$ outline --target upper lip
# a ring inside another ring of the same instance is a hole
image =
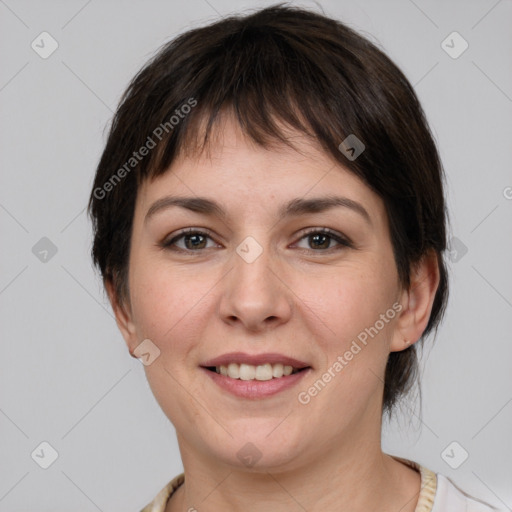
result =
[[[266,363],[274,364],[281,363],[284,365],[288,365],[298,369],[306,368],[311,366],[304,362],[278,353],[265,353],[253,355],[241,352],[231,352],[209,360],[201,364],[202,367],[211,367],[226,366],[230,363],[247,364],[256,366],[265,364]]]

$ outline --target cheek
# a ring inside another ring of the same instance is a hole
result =
[[[322,390],[317,405],[328,403],[337,403],[340,409],[360,410],[369,399],[377,393],[377,389],[381,386],[389,350],[389,342],[397,318],[392,307],[396,297],[396,288],[391,284],[392,273],[383,272],[381,268],[368,265],[364,269],[355,267],[339,269],[332,275],[330,280],[311,286],[316,281],[308,279],[302,286],[304,301],[304,316],[309,308],[315,314],[307,313],[310,320],[309,330],[314,334],[317,353],[322,353],[320,373],[320,382],[317,387]]]
[[[205,279],[198,280],[187,270],[176,267],[171,269],[169,265],[159,265],[153,262],[145,265],[140,263],[135,269],[132,276],[132,308],[137,331],[140,337],[149,338],[158,346],[165,357],[171,351],[175,358],[189,349],[188,339],[198,338],[194,335],[200,327],[207,319],[208,313],[205,309],[207,305],[207,294],[212,285],[209,280]]]
[[[302,300],[304,311],[311,310],[310,316],[313,328],[316,324],[316,330],[321,329],[334,344],[343,346],[343,341],[349,341],[365,328],[371,326],[379,319],[379,315],[392,306],[394,293],[387,282],[382,278],[384,274],[368,267],[364,269],[352,267],[347,267],[332,273],[327,279],[319,280],[311,276],[301,282],[301,291],[297,294]]]
[[[158,358],[150,365],[144,367],[147,380],[157,401],[172,423],[187,428],[201,412],[200,408],[194,400],[190,400],[190,396],[200,396],[201,392],[195,388],[195,382],[189,378],[196,370],[198,341],[211,311],[207,311],[208,303],[206,294],[212,285],[204,280],[196,280],[179,269],[170,270],[154,263],[140,266],[133,273],[133,286],[132,301],[134,318],[138,334],[141,339],[149,338],[160,350]]]

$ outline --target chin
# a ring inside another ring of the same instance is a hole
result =
[[[210,449],[214,452],[214,456],[229,466],[256,472],[268,470],[283,470],[292,468],[298,457],[302,455],[303,451],[288,428],[278,435],[276,427],[282,419],[278,421],[274,417],[271,422],[268,418],[259,422],[261,428],[245,429],[242,433],[229,429],[234,437],[230,437],[225,431],[224,441],[211,446],[211,436],[203,441],[210,446]]]

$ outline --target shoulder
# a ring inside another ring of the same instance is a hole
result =
[[[164,512],[169,499],[176,490],[184,481],[184,473],[181,473],[174,478],[163,487],[158,493],[153,500],[144,507],[140,512]]]
[[[505,512],[506,509],[499,509],[468,494],[457,486],[448,478],[441,474],[437,473],[437,487],[433,505],[432,512]]]
[[[497,508],[477,498],[472,496],[460,488],[452,481],[441,473],[437,473],[424,466],[417,462],[396,456],[391,456],[395,459],[413,468],[421,474],[421,488],[415,512],[512,512],[512,509],[506,508]]]

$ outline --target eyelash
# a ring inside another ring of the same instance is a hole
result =
[[[353,246],[352,242],[347,238],[340,235],[328,228],[310,228],[301,236],[300,241],[314,234],[319,234],[328,236],[329,238],[338,242],[339,246],[323,250],[307,249],[299,249],[300,252],[311,253],[322,253],[320,252],[328,253],[346,248],[352,248]],[[168,241],[164,240],[160,245],[162,248],[176,252],[187,253],[192,253],[204,251],[205,249],[192,250],[172,247],[177,241],[188,235],[198,235],[213,239],[209,233],[193,228],[189,228],[182,231],[178,234]]]

